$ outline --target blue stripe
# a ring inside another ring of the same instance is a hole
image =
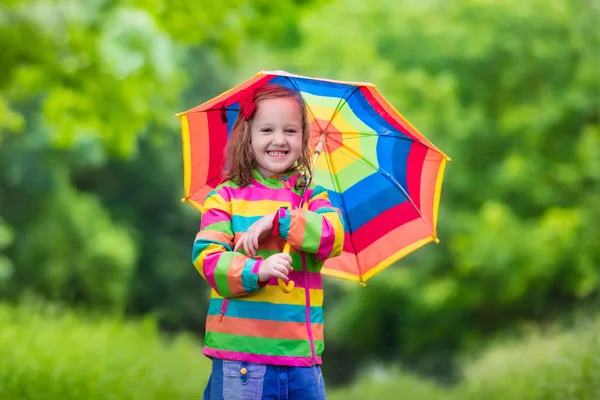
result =
[[[250,292],[255,291],[259,289],[258,282],[258,275],[251,272],[253,267],[257,261],[251,258],[246,260],[244,268],[242,272],[242,284],[245,292]]]
[[[277,76],[270,80],[269,83],[274,84],[279,84],[297,90],[315,95],[340,98],[346,94],[347,97],[353,89],[352,85],[330,82],[326,82],[303,78],[289,77]]]
[[[317,214],[321,214],[330,213],[332,212],[337,213],[337,210],[336,210],[332,208],[327,207],[323,207],[318,209],[314,212]]]
[[[291,221],[291,217],[289,212],[286,209],[285,213],[285,217],[279,219],[279,235],[283,238],[287,240],[290,228]]]
[[[394,135],[399,137],[408,139],[412,141],[410,138],[386,121],[380,114],[376,112],[365,97],[361,92],[356,92],[348,101],[348,105],[357,118],[359,119],[377,133],[390,132]]]
[[[200,238],[195,241],[193,246],[192,255],[192,264],[196,260],[202,251],[212,244],[221,245],[227,251],[232,251],[232,247],[229,244]]]
[[[250,226],[261,218],[261,216],[255,216],[249,217],[238,215],[232,215],[232,226],[233,232],[246,232]]]
[[[352,231],[356,231],[366,223],[380,214],[395,206],[407,201],[407,197],[398,189],[383,175],[376,173],[364,179],[347,190],[342,195],[346,207],[344,213],[348,220]]]
[[[332,205],[342,211],[342,221],[345,231],[349,233],[348,224],[347,210],[343,205],[342,200],[341,194],[335,191],[328,190],[328,194],[329,200]]]
[[[267,320],[287,322],[306,322],[306,305],[275,304],[264,302],[253,302],[231,298],[227,306],[225,315],[235,317],[262,320]],[[311,323],[324,323],[322,307],[318,306],[314,306],[310,308],[310,315]],[[208,309],[208,315],[219,315],[223,299],[211,298]]]

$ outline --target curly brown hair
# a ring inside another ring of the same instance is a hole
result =
[[[234,124],[231,138],[227,145],[226,156],[226,160],[228,164],[224,172],[224,179],[233,181],[241,187],[249,186],[253,180],[252,169],[256,167],[256,162],[251,145],[251,128],[253,117],[246,121],[240,112]],[[302,111],[302,150],[299,159],[292,165],[288,171],[295,170],[307,177],[310,172],[310,162],[311,154],[309,144],[310,134],[306,107],[302,98],[298,91],[281,85],[267,84],[256,89],[254,95],[254,101],[258,109],[262,100],[277,98],[291,98],[296,100]]]

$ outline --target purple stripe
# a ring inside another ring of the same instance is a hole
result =
[[[270,200],[284,202],[290,202],[290,196],[293,196],[297,204],[300,196],[284,188],[278,189],[255,187],[245,187],[243,188],[239,188],[231,189],[231,198],[239,200],[252,201]]]
[[[314,272],[292,271],[288,277],[295,282],[295,287],[307,289],[307,285],[309,289],[323,289],[322,281],[322,277],[320,272]],[[277,278],[272,277],[268,283],[269,285],[278,286]]]
[[[284,366],[313,366],[313,360],[309,357],[277,356],[273,356],[223,350],[214,349],[212,348],[204,347],[203,354],[207,356],[227,360],[232,360],[246,362]],[[315,364],[322,364],[321,356],[315,358]]]
[[[319,259],[323,261],[329,257],[332,252],[334,244],[335,238],[335,233],[334,229],[330,223],[324,215],[322,221],[322,229],[319,247],[318,251],[316,255]]]
[[[204,257],[203,267],[205,278],[208,284],[218,292],[219,292],[216,283],[214,276],[215,270],[219,259],[222,253],[218,252],[214,253],[208,255]]]
[[[315,212],[317,209],[322,208],[333,208],[333,207],[329,201],[325,199],[317,198],[319,199],[313,200],[311,201],[309,205],[309,211],[311,211]]]
[[[220,222],[227,221],[231,221],[231,215],[224,211],[216,209],[209,209],[202,215],[201,222],[201,230],[213,224]]]

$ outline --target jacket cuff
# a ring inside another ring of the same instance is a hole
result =
[[[273,223],[273,236],[279,236],[287,240],[290,227],[291,219],[290,213],[287,208],[279,208],[279,209],[275,216]]]
[[[249,258],[246,262],[245,268],[242,272],[242,283],[245,291],[249,293],[260,289],[265,286],[267,282],[264,283],[264,284],[258,281],[259,278],[258,273],[260,266],[263,261],[262,258],[256,259]]]

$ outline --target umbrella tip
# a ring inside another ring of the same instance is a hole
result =
[[[440,242],[439,238],[435,237],[434,238],[434,242],[437,244],[441,243]]]
[[[366,283],[361,281],[360,283],[363,288],[365,288],[366,287]]]
[[[184,197],[180,199],[181,203],[184,203],[188,200],[186,199],[188,198]]]

